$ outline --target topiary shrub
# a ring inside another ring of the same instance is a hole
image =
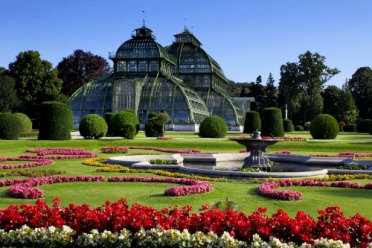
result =
[[[300,125],[295,125],[294,128],[295,131],[304,131],[304,126]]]
[[[92,114],[85,116],[81,121],[79,127],[80,136],[81,135],[86,139],[90,139],[94,138],[97,139],[106,136],[108,128],[108,126],[104,118],[97,114]]]
[[[22,113],[15,113],[14,115],[20,120],[22,127],[22,132],[31,132],[32,130],[32,122],[31,120],[26,114]]]
[[[12,140],[16,140],[19,138],[22,131],[22,126],[21,122],[18,117],[13,114],[9,113],[0,113],[0,139]]]
[[[71,140],[71,119],[70,117],[71,113],[69,110],[68,106],[64,103],[56,101],[50,101],[44,102],[41,106],[41,112],[39,132],[38,139],[41,140]]]
[[[111,125],[112,120],[115,115],[114,113],[105,113],[105,117],[104,117],[106,122],[108,126],[107,136],[108,135],[113,135],[112,128],[112,123]]]
[[[371,122],[371,120],[369,119],[363,119],[358,121],[356,127],[356,131],[359,133],[369,133],[369,126]]]
[[[113,134],[114,135],[124,137],[122,136],[123,132],[124,124],[128,122],[133,124],[135,126],[136,130],[136,134],[138,133],[140,125],[140,122],[136,116],[133,111],[127,110],[123,110],[125,111],[121,111],[114,115],[111,122],[111,126]]]
[[[284,137],[284,128],[283,123],[282,112],[280,108],[269,107],[271,108],[266,108],[262,111],[261,126],[261,135],[263,136],[267,136]]]
[[[284,131],[287,132],[293,132],[294,130],[294,126],[291,120],[289,119],[283,119],[283,123]]]
[[[356,132],[356,124],[350,124],[343,126],[343,131],[346,132]]]
[[[74,131],[75,129],[73,118],[73,113],[71,109],[68,109],[69,113],[69,123],[70,131]]]
[[[134,139],[137,133],[137,130],[134,124],[130,122],[125,122],[123,125],[123,129],[121,134],[120,136],[126,139]]]
[[[312,119],[310,127],[310,132],[311,136],[315,139],[334,139],[336,138],[339,131],[339,126],[336,119],[332,116],[328,114],[320,114],[318,115]]]
[[[199,135],[200,137],[209,138],[222,138],[226,136],[228,128],[226,122],[220,117],[216,115],[212,115],[210,116],[205,118],[201,123],[199,129]]]
[[[246,114],[243,133],[252,133],[252,132],[257,130],[261,130],[261,121],[259,113],[255,111],[248,111]]]
[[[169,115],[165,113],[155,114],[157,113],[151,113],[151,118],[148,119],[145,124],[145,133],[147,137],[160,137],[164,136],[165,130],[165,123],[167,123],[170,119]]]

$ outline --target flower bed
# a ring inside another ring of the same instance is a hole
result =
[[[363,153],[345,152],[340,152],[340,153],[336,155],[320,154],[311,154],[307,156],[318,157],[342,157],[349,158],[372,157],[372,153]],[[293,155],[301,156],[302,155],[292,154],[290,151],[286,150],[284,151],[278,151],[274,153],[276,154]]]
[[[265,197],[269,197],[278,199],[283,200],[298,200],[302,199],[302,193],[289,190],[273,190],[279,187],[300,186],[304,186],[333,187],[353,188],[358,189],[372,189],[372,183],[368,183],[363,187],[358,183],[354,183],[346,181],[339,181],[333,182],[329,184],[325,182],[312,180],[298,180],[284,179],[278,182],[262,182],[258,188],[258,194]]]
[[[136,146],[104,146],[106,147],[102,147],[101,149],[103,153],[114,153],[117,151],[120,153],[121,150],[126,150],[133,149],[152,150],[156,151],[169,153],[196,154],[202,154],[202,152],[201,151],[196,149],[188,150],[167,149],[165,148],[148,147]]]
[[[48,165],[53,163],[54,162],[50,159],[37,157],[31,156],[20,156],[16,158],[2,157],[0,157],[0,162],[13,161],[34,161],[34,162],[22,164],[1,164],[0,166],[0,170],[5,169],[13,169],[26,168],[30,168],[35,167]]]
[[[99,156],[95,153],[89,152],[82,148],[37,148],[35,149],[27,149],[26,152],[37,153],[37,156],[44,157],[46,157],[50,159],[71,159],[88,158],[95,157]]]
[[[287,247],[279,245],[285,242],[300,245],[305,242],[309,245],[320,242],[318,247],[326,247],[320,244],[335,243],[330,240],[339,240],[339,244],[349,243],[351,247],[367,247],[372,241],[372,223],[359,214],[348,218],[343,215],[338,206],[333,206],[318,211],[319,216],[314,219],[302,211],[298,211],[296,217],[291,217],[280,209],[270,217],[265,215],[266,209],[260,208],[248,216],[244,213],[231,210],[209,209],[208,205],[203,206],[198,212],[193,213],[190,206],[167,208],[160,210],[138,204],[129,207],[125,199],[112,203],[107,201],[105,205],[97,208],[91,208],[86,204],[79,206],[70,203],[68,207],[60,206],[61,201],[55,198],[53,206],[48,206],[45,202],[37,200],[35,206],[29,203],[20,205],[10,205],[6,210],[0,210],[0,242],[14,242],[25,239],[30,234],[32,238],[45,232],[45,237],[37,242],[42,242],[50,237],[56,242],[62,241],[57,246],[63,246],[66,241],[69,246],[71,239],[81,242],[77,247],[104,243],[104,245],[96,245],[97,248],[121,241],[132,242],[132,247],[159,247],[160,243],[175,242],[180,239],[186,242],[197,239],[206,242],[211,239],[211,234],[216,239],[235,243],[241,241],[254,245],[249,247]],[[257,246],[266,242],[273,242],[271,246]],[[10,246],[10,243],[0,243],[3,246]],[[26,240],[35,242],[38,238]],[[175,247],[183,247],[181,242]],[[220,243],[221,247],[230,247]],[[218,247],[212,241],[213,247]],[[107,247],[118,247],[113,245]],[[67,240],[63,241],[66,236]]]
[[[172,140],[172,137],[169,137],[159,136],[158,135],[157,140]]]
[[[179,178],[168,177],[162,178],[154,177],[148,178],[150,177],[125,177],[116,176],[108,178],[108,182],[145,182],[168,183],[173,183],[182,184],[185,186],[176,186],[169,188],[165,190],[164,195],[169,196],[184,196],[194,194],[199,194],[211,191],[213,189],[211,184],[207,182],[201,181],[195,179]]]

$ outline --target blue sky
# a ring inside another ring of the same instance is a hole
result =
[[[50,61],[55,66],[65,57],[69,56],[76,49],[88,51],[108,59],[108,52],[116,51],[121,44],[130,38],[133,30],[142,26],[142,20],[145,19],[147,27],[153,30],[157,42],[166,47],[174,41],[174,35],[183,31],[185,25],[201,41],[203,49],[208,53],[221,65],[227,78],[236,82],[252,82],[260,74],[265,84],[270,72],[272,73],[277,85],[280,78],[280,66],[288,62],[298,62],[298,56],[308,50],[326,57],[326,65],[332,68],[337,68],[342,72],[330,80],[327,84],[341,86],[359,67],[368,66],[372,67],[372,1],[368,0],[228,0],[190,0],[186,1],[154,0],[131,1],[123,0],[112,1],[92,0],[37,0],[33,1],[23,0],[0,0],[0,66],[8,68],[9,63],[14,62],[19,52],[30,50],[40,51],[41,58]]]

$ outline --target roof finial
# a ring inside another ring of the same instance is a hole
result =
[[[143,15],[143,27],[145,27],[145,11],[142,11]]]
[[[184,31],[186,31],[187,30],[186,25],[186,18],[183,18],[184,22]]]

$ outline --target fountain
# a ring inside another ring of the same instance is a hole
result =
[[[274,144],[282,140],[277,139],[262,139],[261,132],[256,130],[251,134],[251,138],[231,138],[229,139],[239,143],[245,146],[247,151],[250,152],[250,155],[244,159],[244,163],[242,168],[246,168],[250,167],[254,168],[258,168],[263,171],[271,171],[271,167],[269,163],[269,159],[263,155],[263,152],[266,151],[266,147]]]

